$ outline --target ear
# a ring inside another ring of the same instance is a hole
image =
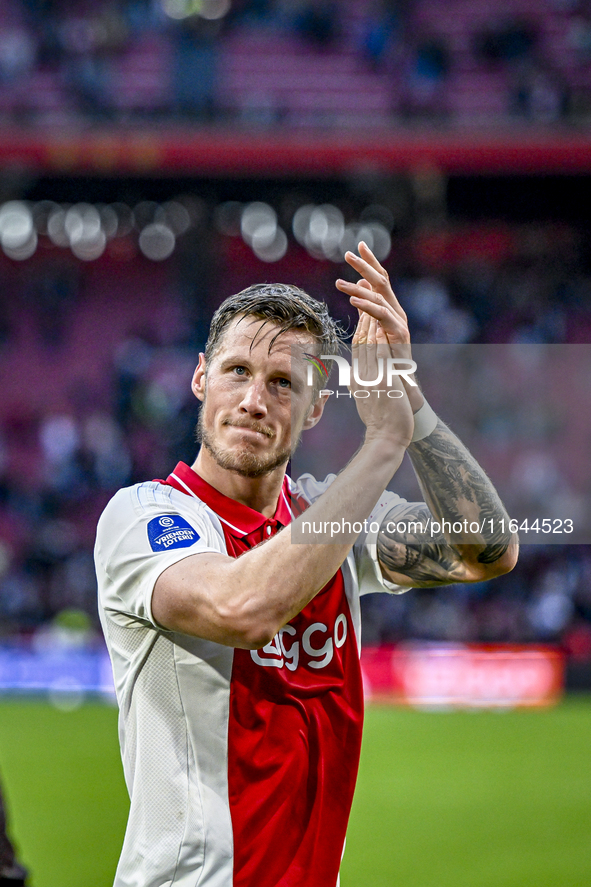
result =
[[[302,430],[307,430],[315,426],[320,419],[323,413],[325,405],[330,395],[328,394],[319,394],[311,406],[302,427]]]
[[[199,353],[199,361],[194,373],[191,385],[191,388],[194,394],[200,401],[204,401],[205,397],[206,375],[205,357],[203,353]]]

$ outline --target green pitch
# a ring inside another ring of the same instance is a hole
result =
[[[381,708],[368,711],[358,790],[353,810],[342,880],[343,887],[518,887],[582,887],[591,883],[591,698],[571,700],[554,709],[540,711],[427,713]]]
[[[374,707],[368,711],[360,776],[342,872],[342,887],[578,887],[591,883],[591,698],[570,700],[549,711],[501,713],[426,713]],[[13,833],[33,874],[32,887],[110,887],[125,827],[127,803],[118,752],[115,709],[92,703],[72,712],[61,712],[42,702],[6,701],[0,703],[0,766],[9,806]]]

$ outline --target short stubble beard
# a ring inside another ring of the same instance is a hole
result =
[[[261,477],[272,472],[289,461],[292,453],[292,447],[286,448],[276,453],[270,453],[266,455],[258,455],[245,449],[221,450],[213,441],[203,420],[204,412],[204,403],[200,411],[196,431],[197,441],[208,451],[218,466],[226,470],[234,472],[244,477],[255,478]]]

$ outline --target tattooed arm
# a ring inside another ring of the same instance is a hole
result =
[[[377,539],[378,557],[383,573],[387,579],[398,584],[422,587],[488,579],[512,570],[517,558],[517,537],[508,531],[509,518],[492,484],[474,458],[440,419],[435,429],[429,437],[409,445],[408,452],[427,503],[409,503],[402,512],[399,507],[386,516]],[[462,533],[453,532],[453,523],[462,525]],[[478,523],[478,532],[470,532],[469,525]]]
[[[492,484],[471,454],[440,420],[429,437],[408,445],[408,451],[426,501],[407,505],[404,512],[397,508],[384,518],[377,542],[377,553],[385,578],[401,586],[426,586],[481,581],[512,570],[517,558],[517,537],[508,532],[508,517]],[[364,242],[359,243],[359,256],[352,252],[345,253],[346,262],[362,276],[356,283],[338,279],[336,287],[348,295],[351,303],[361,313],[353,342],[357,344],[379,344],[385,339],[393,356],[410,357],[410,335],[406,315],[392,289],[387,272]],[[422,407],[423,399],[418,386],[405,387],[414,414]],[[478,522],[478,532],[453,533],[453,524]],[[433,532],[433,520],[441,526],[442,532]]]

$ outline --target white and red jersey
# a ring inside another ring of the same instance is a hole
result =
[[[359,654],[359,591],[406,590],[382,581],[375,550],[375,536],[358,541],[341,568],[314,599],[262,649],[250,652],[160,628],[151,615],[151,596],[156,579],[172,563],[207,550],[236,556],[271,537],[327,488],[306,475],[293,489],[286,478],[275,514],[271,519],[221,494],[181,462],[165,482],[144,483],[117,492],[100,519],[95,550],[101,619],[112,662],[120,711],[119,732],[126,781],[131,801],[129,820],[114,887],[335,887],[358,768],[363,716],[363,696]],[[376,523],[403,499],[386,492],[369,519]]]

